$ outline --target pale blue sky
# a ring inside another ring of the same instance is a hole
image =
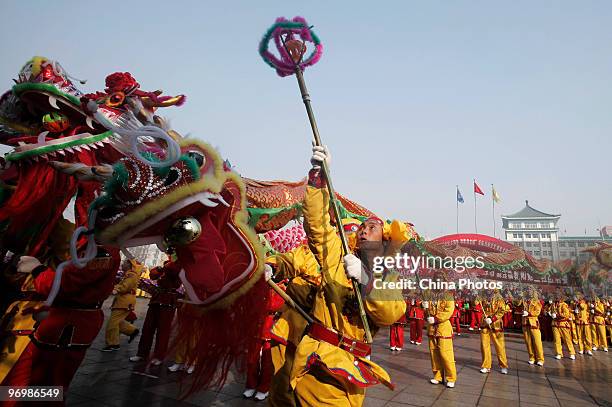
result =
[[[494,183],[503,200],[497,208],[498,235],[502,223],[498,216],[521,210],[525,199],[542,211],[562,214],[561,228],[569,234],[594,234],[599,222],[612,225],[612,23],[612,2],[602,1],[524,1],[502,2],[474,1],[299,2],[113,1],[4,1],[0,6],[3,21],[0,27],[0,87],[7,90],[21,65],[34,54],[58,60],[72,74],[89,80],[83,91],[102,90],[105,76],[116,71],[130,71],[147,91],[160,88],[169,94],[184,93],[189,97],[184,107],[164,110],[178,131],[210,141],[246,176],[261,179],[300,179],[308,169],[311,134],[294,77],[280,78],[260,60],[257,51],[258,40],[276,17],[302,15],[314,26],[325,47],[322,61],[305,73],[323,140],[332,149],[334,182],[339,191],[386,217],[413,221],[420,232],[431,237],[455,232],[455,187],[458,183],[467,203],[461,206],[460,230],[473,232],[473,177],[488,195],[478,200],[479,231],[492,234],[490,183]]]

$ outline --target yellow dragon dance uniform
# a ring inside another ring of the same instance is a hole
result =
[[[593,311],[592,316],[592,323],[594,327],[595,336],[597,337],[597,342],[593,341],[593,345],[606,351],[608,350],[607,341],[606,331],[605,320],[606,313],[604,303],[597,298],[594,303]]]
[[[280,316],[275,322],[271,330],[271,336],[273,340],[271,351],[274,370],[268,401],[269,407],[288,407],[295,406],[295,399],[290,383],[290,378],[297,346],[301,340],[307,327],[307,321],[295,310],[289,306],[285,305]],[[287,294],[307,312],[310,312],[316,289],[320,285],[321,277],[318,263],[307,245],[302,245],[289,252],[271,256],[265,261],[275,269],[275,274],[284,278],[290,278],[286,290]]]
[[[527,311],[528,315],[522,317],[523,334],[529,356],[529,362],[532,363],[536,361],[542,364],[544,363],[543,347],[541,337],[540,327],[538,317],[541,311],[541,304],[537,296],[535,296],[525,302],[525,311]]]
[[[506,305],[504,300],[500,295],[496,295],[489,301],[483,301],[482,305],[484,313],[480,324],[481,328],[480,335],[481,340],[482,368],[491,369],[492,362],[490,341],[494,343],[500,368],[508,368],[505,346],[505,342],[503,324],[503,317],[506,312]],[[490,326],[486,322],[486,316],[492,320]]]
[[[448,382],[454,383],[457,378],[454,356],[453,345],[453,332],[450,320],[454,310],[455,304],[454,300],[450,294],[446,294],[443,299],[436,301],[430,301],[428,305],[428,317],[434,317],[435,321],[433,324],[429,324],[428,328],[429,346],[433,376],[434,379],[440,382],[444,379]]]
[[[370,351],[370,346],[363,343],[365,332],[356,305],[351,281],[347,278],[344,268],[341,241],[330,221],[330,198],[327,190],[308,186],[303,208],[305,227],[311,249],[321,268],[321,282],[313,301],[312,316],[318,322],[312,325],[297,347],[291,376],[291,383],[300,406],[362,406],[366,388],[381,383],[393,389],[390,377],[386,371],[366,358]],[[385,290],[372,288],[364,300],[364,306],[372,328],[391,325],[405,313],[406,306],[400,290]],[[395,273],[387,273],[382,281],[396,281],[399,276]]]
[[[576,320],[577,328],[579,353],[591,351],[592,346],[590,325],[589,318],[589,304],[583,299],[579,299],[577,306],[578,312]]]
[[[555,355],[563,355],[562,342],[564,342],[569,351],[570,355],[575,355],[575,352],[572,340],[571,331],[571,312],[568,305],[563,301],[556,301],[550,309],[551,314],[556,314],[552,322],[553,339],[555,352]]]

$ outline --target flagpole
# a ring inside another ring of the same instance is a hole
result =
[[[491,184],[492,190],[491,189],[492,205],[492,213],[493,219],[492,217],[493,223],[493,237],[496,237],[496,233],[495,216],[495,203],[494,190],[494,186],[495,185]]]
[[[476,193],[475,187],[476,183],[475,184],[475,179],[473,179],[473,187],[474,205],[474,217],[475,233],[478,233],[477,226],[477,218]]]
[[[456,232],[458,235],[459,229],[459,216],[458,216],[459,200],[458,198],[459,194],[458,185],[456,185]]]

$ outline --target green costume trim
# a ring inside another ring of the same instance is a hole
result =
[[[81,105],[80,99],[72,95],[65,93],[61,91],[53,85],[45,83],[23,83],[14,85],[12,89],[13,93],[18,96],[22,93],[28,91],[32,91],[47,92],[66,99],[77,107]]]

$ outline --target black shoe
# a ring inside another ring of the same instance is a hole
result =
[[[108,345],[101,350],[101,351],[105,352],[109,352],[119,350],[120,348],[120,346],[118,345]]]
[[[139,335],[139,331],[137,328],[133,333],[129,335],[128,343],[130,343]]]

